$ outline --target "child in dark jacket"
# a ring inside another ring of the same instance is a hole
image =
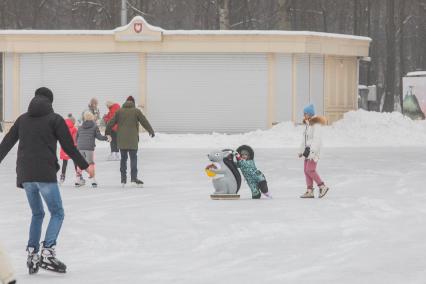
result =
[[[272,196],[268,190],[266,179],[263,173],[259,170],[257,168],[254,161],[254,152],[251,147],[246,145],[241,145],[237,150],[237,156],[236,154],[237,162],[237,166],[241,171],[249,186],[251,190],[253,199],[260,199],[262,193],[268,198],[272,198]]]
[[[93,177],[88,179],[94,189],[97,187],[97,183],[95,179],[95,172],[94,151],[96,146],[95,139],[103,141],[109,141],[108,137],[101,134],[99,128],[95,122],[95,116],[90,112],[88,111],[84,113],[84,121],[77,131],[76,139],[77,141],[77,148],[86,160],[89,165],[93,170]]]

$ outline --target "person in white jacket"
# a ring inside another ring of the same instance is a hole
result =
[[[306,180],[307,190],[300,198],[314,198],[314,191],[313,186],[315,182],[319,188],[319,199],[325,196],[329,189],[322,180],[316,170],[320,155],[322,140],[321,138],[322,126],[326,124],[326,118],[319,116],[315,116],[315,110],[312,104],[304,108],[304,119],[305,129],[303,135],[303,139],[298,154],[299,158],[304,157],[304,171]]]
[[[0,283],[7,284],[15,284],[16,282],[15,278],[14,277],[14,272],[5,251],[1,245],[0,246]]]

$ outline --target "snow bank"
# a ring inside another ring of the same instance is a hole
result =
[[[379,147],[384,146],[388,147],[409,146],[426,146],[426,121],[414,121],[398,112],[390,113],[386,113],[370,112],[362,110],[347,112],[343,119],[334,123],[332,126],[325,127],[324,132],[324,146],[329,147]]]
[[[323,147],[389,147],[412,146],[426,146],[426,121],[414,121],[397,112],[389,113],[368,112],[363,110],[349,112],[345,114],[343,119],[323,128]],[[151,139],[147,134],[140,135],[140,147],[147,148],[235,148],[240,145],[247,144],[257,148],[293,148],[299,146],[302,138],[303,129],[303,125],[296,125],[291,122],[285,122],[279,124],[268,130],[259,130],[242,134],[222,134],[218,133],[206,134],[175,134],[157,133],[155,138]],[[97,142],[98,147],[108,147],[108,143]],[[0,140],[3,138],[0,132]]]
[[[362,110],[347,112],[343,119],[330,126],[325,126],[323,130],[323,143],[324,147],[388,147],[411,146],[426,146],[426,121],[414,121],[397,112],[393,113],[385,113],[369,112]],[[248,144],[256,148],[289,148],[298,147],[302,137],[303,129],[303,125],[295,125],[291,122],[286,122],[275,126],[271,129],[263,131],[260,130],[242,134],[234,134],[230,135],[217,133],[209,134],[169,134],[159,133],[153,140],[146,135],[141,135],[141,147],[152,148],[224,148],[229,147],[233,148],[243,144]]]

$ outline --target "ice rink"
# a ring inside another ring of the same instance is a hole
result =
[[[296,158],[296,149],[255,149],[257,166],[266,174],[273,199],[251,200],[248,187],[245,183],[241,189],[242,199],[237,201],[211,201],[208,195],[214,190],[203,170],[208,162],[206,155],[212,149],[140,149],[139,154],[140,176],[146,185],[144,189],[120,188],[119,162],[106,162],[107,148],[101,147],[96,151],[98,190],[87,187],[77,189],[72,186],[73,172],[69,166],[68,179],[62,187],[65,218],[57,249],[58,257],[68,265],[68,274],[62,275],[42,271],[32,276],[27,275],[25,250],[31,214],[23,190],[15,188],[15,148],[0,166],[0,240],[9,252],[17,271],[18,283],[256,283],[426,283],[426,222],[425,218],[426,210],[426,148],[324,148],[318,171],[331,189],[324,199],[303,200],[298,197],[305,191],[302,161]]]

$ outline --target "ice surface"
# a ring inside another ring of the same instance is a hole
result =
[[[325,199],[302,200],[297,197],[305,190],[301,159],[296,159],[296,149],[301,139],[302,127],[285,122],[269,130],[236,135],[213,134],[209,135],[187,135],[158,134],[153,140],[142,134],[139,156],[140,177],[147,183],[144,189],[124,189],[120,186],[119,162],[105,162],[108,152],[108,144],[99,141],[96,153],[98,189],[72,187],[72,170],[69,166],[68,179],[62,188],[66,217],[58,245],[58,255],[69,267],[69,273],[60,276],[42,271],[33,277],[26,274],[25,253],[30,213],[23,190],[15,188],[15,171],[16,147],[0,165],[0,239],[11,255],[20,283],[257,283],[424,283],[426,277],[425,208],[426,194],[424,187],[426,167],[426,122],[409,120],[398,113],[387,114],[359,111],[347,113],[344,119],[324,129],[324,147],[319,165],[319,172],[331,189]],[[249,188],[244,184],[241,190],[242,199],[237,201],[211,201],[209,195],[214,190],[203,169],[209,163],[206,156],[212,149],[233,148],[241,144],[249,144],[255,148],[257,165],[266,175],[274,199],[250,200]]]
[[[211,201],[208,195],[214,190],[203,170],[208,163],[206,155],[211,149],[150,149],[143,147],[139,153],[140,175],[147,185],[142,189],[123,189],[119,184],[119,162],[105,162],[108,152],[107,147],[99,147],[96,154],[99,189],[76,189],[71,186],[71,167],[69,168],[68,179],[62,189],[66,217],[58,245],[58,256],[68,265],[69,271],[66,275],[57,275],[43,271],[33,276],[26,275],[25,252],[30,214],[24,191],[15,188],[15,149],[0,166],[0,239],[11,255],[20,283],[44,284],[81,283],[307,283],[424,283],[426,277],[425,208],[426,194],[424,187],[426,167],[425,148],[349,148],[325,147],[318,171],[332,188],[325,199],[303,200],[297,197],[305,190],[302,161],[296,158],[296,148],[255,149],[258,166],[266,175],[274,199],[250,200],[249,189],[245,183],[241,189],[242,199],[237,201]]]

